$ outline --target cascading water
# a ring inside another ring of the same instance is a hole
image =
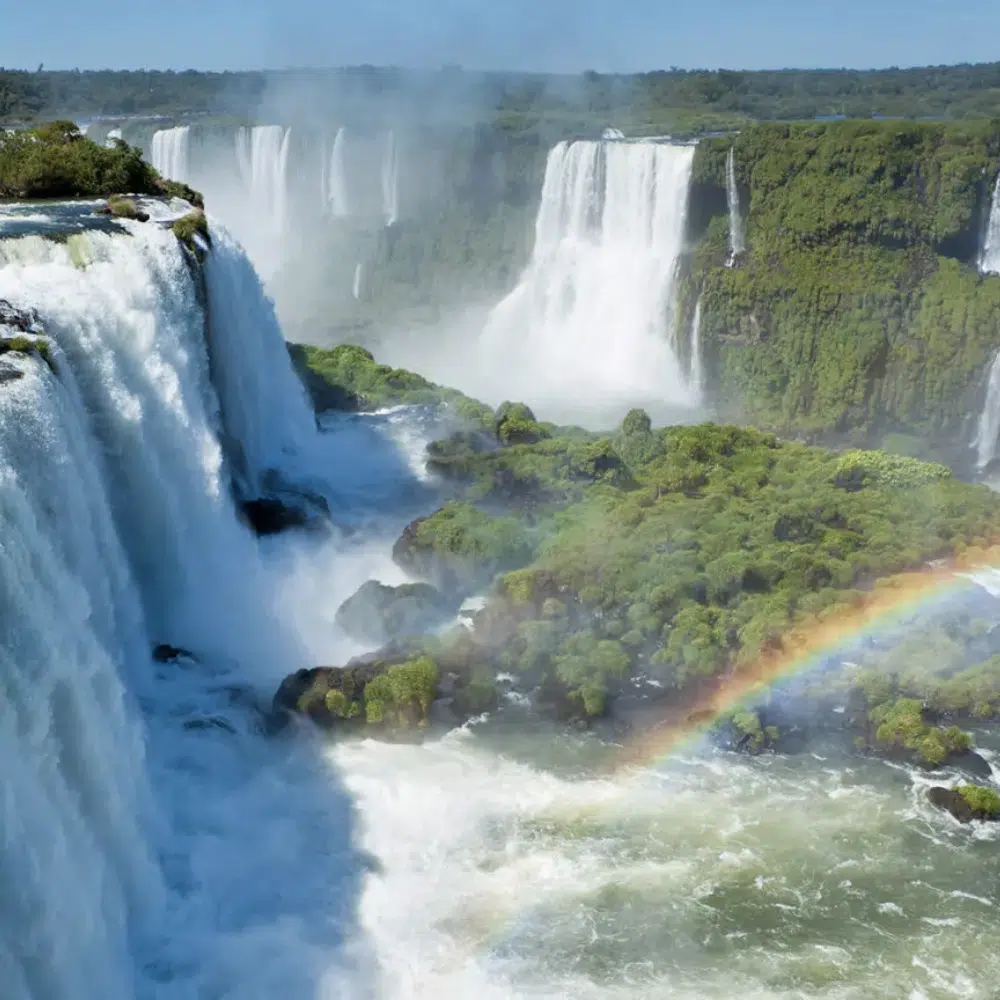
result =
[[[483,371],[502,378],[502,394],[532,400],[545,413],[586,423],[618,419],[630,405],[684,409],[694,406],[695,394],[679,364],[673,341],[677,265],[683,242],[694,147],[642,142],[581,142],[559,143],[549,154],[538,217],[533,257],[517,288],[492,313],[480,341]],[[491,399],[499,394],[486,385],[470,387]]]
[[[977,428],[977,432],[972,444],[976,452],[978,469],[982,470],[997,457],[997,447],[1000,440],[1000,351],[994,358],[988,377],[985,398]]]
[[[105,148],[114,148],[117,140],[122,140],[123,136],[121,128],[112,128],[107,134],[105,141]]]
[[[692,324],[690,346],[689,382],[701,399],[704,394],[704,379],[701,346],[702,298],[700,294],[696,304]]]
[[[190,126],[180,126],[173,128],[157,131],[152,140],[150,157],[153,167],[166,179],[187,183],[190,177]]]
[[[980,261],[980,272],[985,273],[1000,274],[1000,176],[998,176],[993,195],[989,220]]]
[[[745,241],[735,166],[735,147],[730,147],[726,168],[726,182],[728,209],[729,213],[730,264],[734,264],[739,257],[745,252]]]
[[[0,240],[0,298],[37,311],[52,347],[55,378],[40,360],[7,355],[0,397],[0,591],[5,611],[0,629],[3,852],[0,859],[0,974],[9,1000],[62,1000],[83,996],[127,1000],[191,1000],[205,995],[311,997],[352,975],[356,996],[369,995],[344,952],[361,865],[352,859],[350,810],[335,781],[294,747],[276,751],[255,733],[254,684],[269,693],[284,671],[309,663],[276,612],[276,595],[255,541],[235,516],[218,426],[274,438],[239,443],[265,462],[292,432],[287,415],[265,411],[278,398],[262,368],[289,368],[272,315],[249,325],[263,298],[222,231],[208,280],[210,299],[232,292],[244,301],[214,320],[212,371],[221,374],[221,408],[210,374],[204,320],[190,266],[173,235],[155,224],[125,223],[125,234],[81,233],[60,244],[34,236]],[[160,641],[195,650],[200,663],[154,663],[149,650]],[[290,807],[301,825],[287,823]]]
[[[239,232],[258,268],[267,279],[281,263],[281,241],[286,231],[288,196],[288,164],[291,130],[280,126],[240,127],[236,136],[236,154],[245,194],[248,200],[247,211],[248,217]]]
[[[326,170],[326,181],[324,197],[331,215],[337,218],[344,218],[350,215],[350,207],[348,195],[346,157],[346,130],[342,126],[336,133]]]
[[[363,286],[364,270],[363,262],[359,261],[356,265],[352,285],[352,294],[355,301],[360,301]]]
[[[399,207],[399,173],[398,154],[395,133],[391,131],[386,136],[381,172],[383,214],[387,228],[392,226],[398,221]]]

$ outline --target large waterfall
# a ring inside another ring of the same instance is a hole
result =
[[[980,261],[980,272],[985,273],[991,273],[1000,274],[1000,176],[998,176],[993,196],[989,220]]]
[[[326,181],[325,185],[324,198],[331,214],[338,219],[350,216],[350,208],[348,192],[346,158],[346,130],[342,126],[335,135],[328,163],[324,164]]]
[[[976,452],[977,468],[982,470],[997,457],[997,448],[1000,441],[1000,351],[995,357],[988,376],[984,404],[977,427],[977,432],[972,445]]]
[[[163,177],[180,182],[188,182],[190,177],[190,157],[189,153],[190,137],[190,126],[180,126],[155,132],[152,140],[150,157],[153,166]]]
[[[256,542],[235,516],[219,429],[224,424],[253,461],[269,465],[310,428],[292,426],[303,414],[278,329],[244,257],[224,232],[217,231],[207,273],[213,330],[210,359],[196,281],[175,237],[155,224],[128,223],[128,234],[82,233],[61,244],[34,236],[0,240],[0,298],[37,312],[41,328],[51,338],[53,373],[41,359],[8,353],[0,393],[0,653],[3,851],[0,857],[0,976],[4,1000],[149,1000],[231,995],[255,998],[317,995],[322,979],[351,964],[333,959],[348,932],[356,864],[350,860],[350,819],[345,798],[300,750],[270,746],[256,734],[245,686],[258,681],[267,692],[287,670],[306,665],[303,652],[277,616],[277,600]],[[165,641],[193,651],[201,663],[154,663],[152,646]],[[290,806],[301,825],[288,824]]]
[[[514,292],[493,311],[481,340],[484,371],[503,378],[503,392],[535,401],[543,412],[589,422],[607,420],[631,405],[691,407],[696,395],[680,366],[674,341],[676,272],[684,234],[694,147],[646,142],[579,142],[559,143],[550,153],[545,175],[532,260]]]
[[[726,168],[726,183],[729,218],[730,263],[734,263],[745,251],[745,241],[735,166],[735,147],[730,147]]]

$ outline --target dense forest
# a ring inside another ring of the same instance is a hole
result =
[[[753,120],[793,120],[832,116],[865,117],[869,116],[962,118],[995,114],[1000,104],[1000,64],[990,64],[869,71],[843,70],[787,70],[755,72],[666,70],[633,75],[607,75],[589,71],[577,77],[515,74],[486,74],[450,68],[429,72],[363,66],[332,70],[223,73],[142,71],[0,71],[0,121],[18,123],[59,116],[217,114],[239,114],[255,108],[273,85],[311,86],[332,103],[349,97],[401,97],[452,101],[475,110],[490,109],[505,126],[519,130],[554,121],[586,123],[600,117],[637,131],[668,127],[700,133]]]

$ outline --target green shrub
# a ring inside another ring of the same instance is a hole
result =
[[[928,725],[924,719],[921,704],[916,699],[900,698],[895,701],[878,706],[870,713],[871,722],[877,726],[876,741],[885,748],[905,749],[914,753],[920,763],[931,766],[940,766],[953,754],[969,750],[971,746],[971,740],[967,733],[955,727],[944,729]]]
[[[391,666],[383,673],[372,679],[366,686],[364,692],[365,718],[370,725],[384,723],[395,727],[426,726],[428,722],[428,713],[435,696],[438,677],[438,666],[427,656]]]
[[[205,242],[210,242],[210,235],[207,218],[203,210],[195,209],[174,222],[171,226],[174,236],[191,250],[197,252],[199,248],[195,240],[196,235],[200,236]]]
[[[972,785],[961,785],[955,789],[973,811],[987,818],[994,819],[1000,817],[1000,796],[994,790],[980,786]]]

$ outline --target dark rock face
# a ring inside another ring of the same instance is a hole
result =
[[[0,363],[0,385],[2,385],[16,381],[22,378],[24,373],[10,365]]]
[[[996,818],[981,810],[974,809],[959,791],[939,786],[934,786],[928,792],[928,797],[933,805],[950,813],[961,823],[966,824],[976,820],[987,820]]]
[[[947,763],[968,774],[977,778],[990,779],[992,775],[992,770],[987,760],[973,750],[951,754]]]
[[[196,661],[196,657],[190,652],[184,649],[167,644],[160,644],[155,646],[152,653],[154,660],[161,663],[174,663],[181,659]]]
[[[0,299],[0,327],[6,327],[21,333],[34,333],[39,331],[39,323],[37,315],[31,310],[19,309],[6,300]]]
[[[242,511],[246,521],[255,533],[260,536],[277,534],[292,528],[303,527],[310,523],[311,518],[305,510],[290,505],[284,501],[276,498],[267,497],[243,502]]]
[[[446,622],[457,610],[458,604],[430,585],[422,583],[391,587],[372,580],[367,582],[341,605],[336,615],[337,624],[349,635],[359,640],[381,643],[408,635],[418,635]]]

